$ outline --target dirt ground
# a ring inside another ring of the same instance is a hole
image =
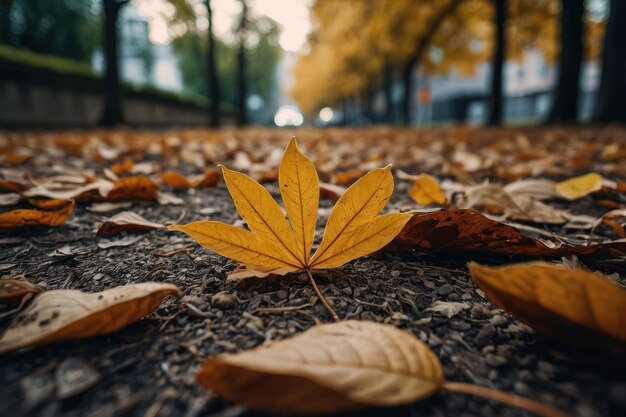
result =
[[[92,292],[130,283],[154,281],[176,284],[184,295],[181,300],[169,299],[152,316],[113,334],[51,345],[0,356],[0,416],[179,417],[211,416],[224,417],[266,415],[224,401],[206,392],[194,380],[205,358],[225,352],[234,352],[297,333],[330,319],[304,275],[249,280],[236,284],[225,280],[235,263],[205,250],[181,233],[159,230],[140,234],[126,232],[111,239],[143,237],[130,246],[101,249],[97,245],[102,239],[92,231],[104,215],[88,211],[89,205],[79,205],[68,223],[58,228],[32,229],[4,236],[0,248],[0,267],[7,268],[1,274],[24,277],[49,289],[69,288]],[[533,398],[580,417],[626,416],[626,378],[622,372],[572,362],[562,349],[487,302],[471,280],[465,264],[472,259],[492,265],[527,259],[492,255],[449,255],[418,252],[406,255],[382,253],[353,261],[345,266],[316,276],[319,285],[341,317],[389,323],[408,331],[429,345],[441,360],[448,380],[470,382]],[[159,205],[152,202],[133,202],[129,209],[152,221],[184,223],[205,218],[209,207],[212,219],[234,224],[239,219],[223,183],[215,188],[176,192],[185,205]],[[509,407],[459,394],[442,393],[416,404],[397,408],[377,409],[351,414],[361,416],[518,416],[527,415]],[[626,266],[622,259],[610,262],[580,259],[586,266],[601,270],[626,285]],[[470,307],[451,318],[425,310],[436,301],[465,301]],[[394,211],[409,204],[406,182],[396,181],[397,186],[387,211]],[[317,241],[332,203],[322,198]],[[575,207],[579,213],[594,212],[585,198]],[[97,382],[86,390],[81,387],[81,378],[96,377]],[[67,384],[81,392],[66,399],[62,393]],[[274,197],[279,196],[275,182],[266,184]],[[158,256],[179,249],[189,249],[168,257]],[[10,320],[0,321],[0,331],[6,328]]]

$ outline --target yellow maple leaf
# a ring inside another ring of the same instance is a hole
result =
[[[373,170],[353,184],[339,199],[329,216],[322,240],[316,252],[311,257],[318,209],[320,187],[317,172],[312,162],[298,150],[296,141],[293,137],[284,153],[279,168],[280,193],[287,213],[288,221],[278,204],[264,187],[248,176],[221,166],[225,182],[240,216],[247,224],[250,230],[214,221],[200,221],[182,225],[173,225],[168,228],[186,233],[204,247],[246,265],[246,273],[234,274],[230,277],[243,278],[254,276],[262,276],[272,273],[285,274],[290,272],[305,271],[338,267],[352,260],[376,251],[386,245],[395,237],[410,218],[410,214],[399,213],[379,215],[393,192],[393,179],[390,166]]]
[[[435,178],[427,174],[420,174],[414,181],[412,187],[409,191],[409,194],[413,199],[417,203],[425,206],[435,204],[444,205],[447,200],[445,195],[441,189],[439,184]]]

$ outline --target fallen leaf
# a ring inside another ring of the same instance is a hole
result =
[[[513,187],[513,193],[507,192],[503,186],[499,184],[482,183],[477,185],[462,187],[460,189],[464,198],[459,202],[455,202],[455,206],[466,209],[479,207],[493,213],[501,214],[506,218],[516,220],[529,221],[538,223],[557,224],[565,223],[567,219],[565,211],[556,209],[532,197],[521,187]]]
[[[341,197],[346,190],[346,188],[336,185],[322,182],[319,184],[320,188],[320,197],[328,199],[335,202]]]
[[[161,174],[161,179],[164,185],[172,188],[179,189],[183,189],[192,188],[191,181],[187,179],[184,175],[174,171],[166,171]]]
[[[17,315],[0,339],[0,354],[26,347],[38,346],[68,340],[79,339],[95,335],[111,333],[137,321],[152,313],[167,296],[180,294],[174,285],[149,282],[118,287],[97,293],[86,293],[75,290],[58,290],[44,292],[37,296],[28,307]]]
[[[185,201],[181,198],[169,193],[162,192],[158,192],[156,198],[157,198],[157,202],[161,205],[183,205]]]
[[[469,267],[473,279],[491,302],[547,337],[577,348],[581,347],[621,354],[626,354],[626,323],[623,319],[623,313],[626,309],[626,291],[610,279],[598,273],[594,273],[581,268],[570,269],[562,266],[540,262],[510,265],[492,268],[472,262]]]
[[[125,158],[124,161],[113,164],[110,169],[114,174],[118,176],[122,174],[123,173],[130,171],[133,167],[134,165],[134,161],[130,158]]]
[[[74,200],[66,200],[65,205],[59,208],[58,206],[51,210],[20,209],[14,210],[0,214],[0,229],[15,229],[30,226],[58,226],[64,223],[70,217],[73,212],[75,205]]]
[[[423,311],[430,311],[440,313],[448,318],[452,318],[464,310],[469,309],[470,306],[466,303],[462,302],[447,302],[436,300],[432,305]]]
[[[12,306],[18,305],[25,296],[29,294],[36,294],[41,292],[44,290],[37,285],[31,283],[25,279],[0,279],[0,304],[6,304]]]
[[[13,205],[17,203],[21,200],[21,198],[20,194],[16,193],[3,193],[5,194],[0,194],[0,206],[6,206]]]
[[[109,202],[104,202],[100,203],[94,203],[87,207],[87,210],[97,213],[104,213],[117,210],[122,209],[128,208],[132,206],[132,202],[115,202],[117,203]]]
[[[252,407],[281,413],[308,414],[332,413],[374,406],[386,406],[412,403],[429,396],[440,390],[444,383],[443,370],[438,359],[426,345],[411,335],[392,326],[363,321],[345,321],[340,323],[319,325],[289,339],[273,343],[236,354],[222,355],[208,360],[196,378],[201,384],[229,400],[245,404]]]
[[[596,173],[589,173],[584,175],[566,180],[558,183],[554,186],[558,195],[568,200],[575,200],[586,196],[593,192],[601,189],[603,184],[603,177]]]
[[[555,237],[551,240],[533,238],[506,224],[488,218],[475,210],[467,209],[451,209],[415,214],[402,230],[385,249],[393,251],[413,251],[418,249],[442,252],[447,251],[453,252],[472,251],[492,252],[517,255],[548,256],[560,257],[571,255],[589,255],[594,254],[618,256],[626,255],[626,240],[619,240],[583,245],[574,245],[563,242]]]
[[[134,200],[157,200],[158,185],[154,181],[147,177],[143,176],[132,176],[123,178],[115,182],[113,188],[106,195],[104,199],[107,201]]]
[[[441,205],[445,204],[447,200],[445,195],[441,189],[437,180],[433,177],[427,174],[420,174],[413,180],[413,184],[409,192],[409,194],[416,203],[424,206],[435,205]]]
[[[216,186],[220,180],[220,174],[214,169],[207,169],[203,175],[197,176],[187,177],[175,171],[166,171],[161,174],[161,179],[164,185],[177,189],[203,188]]]
[[[83,196],[90,195],[102,198],[108,194],[114,187],[113,183],[107,180],[96,180],[96,181],[83,185],[72,183],[55,183],[43,185],[38,185],[29,189],[22,194],[26,197],[43,197],[53,199],[71,199],[78,198],[83,199]]]
[[[117,240],[102,240],[98,242],[97,246],[102,249],[106,249],[114,247],[124,247],[129,246],[136,243],[144,238],[144,236],[130,236],[125,238]]]
[[[105,220],[100,226],[97,231],[97,235],[109,235],[109,236],[118,234],[124,231],[144,231],[165,228],[165,225],[157,223],[151,222],[134,212],[124,211]]]
[[[279,168],[279,186],[289,221],[288,223],[281,209],[266,189],[249,177],[221,166],[225,182],[239,213],[251,231],[214,221],[203,221],[168,227],[186,233],[203,246],[220,254],[245,264],[247,273],[257,276],[276,271],[282,274],[312,268],[335,268],[357,258],[379,250],[395,236],[409,219],[410,215],[400,213],[377,216],[389,199],[393,190],[393,179],[390,167],[375,169],[353,184],[339,199],[329,216],[322,241],[314,255],[310,257],[318,209],[319,193],[319,182],[315,168],[311,161],[300,152],[293,137],[281,160]]]

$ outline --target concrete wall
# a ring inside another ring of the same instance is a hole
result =
[[[97,125],[102,107],[102,83],[100,79],[89,76],[68,75],[0,60],[0,128],[39,128],[91,127]],[[208,126],[208,107],[191,102],[187,102],[154,92],[138,92],[125,89],[122,104],[127,124],[131,126],[159,127],[172,126]],[[224,114],[225,124],[232,123],[233,115]]]

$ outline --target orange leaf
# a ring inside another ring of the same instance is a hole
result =
[[[75,204],[73,200],[65,200],[65,205],[61,206],[55,206],[53,210],[18,209],[0,214],[0,229],[14,229],[29,226],[58,226],[64,223],[72,215]]]
[[[582,268],[570,269],[562,266],[540,262],[510,265],[492,268],[472,262],[469,266],[473,279],[491,302],[548,337],[577,348],[588,348],[622,354],[626,353],[626,322],[623,318],[623,313],[626,309],[626,291],[610,279],[598,273],[593,273]]]

